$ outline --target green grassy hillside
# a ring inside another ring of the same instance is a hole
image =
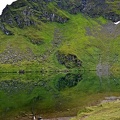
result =
[[[17,71],[21,69],[27,70],[33,69],[33,68],[37,70],[43,69],[43,67],[47,69],[64,69],[65,67],[66,66],[60,64],[55,54],[59,51],[67,56],[69,54],[75,55],[78,59],[82,61],[82,67],[95,70],[97,65],[100,61],[104,63],[108,63],[113,66],[112,67],[117,65],[119,62],[120,57],[119,56],[120,46],[119,48],[120,32],[120,25],[114,25],[112,22],[108,21],[101,17],[97,18],[93,18],[87,17],[81,14],[74,15],[68,14],[70,13],[65,13],[70,19],[69,21],[63,24],[55,22],[46,22],[48,23],[40,22],[35,26],[27,27],[23,29],[18,28],[14,27],[12,28],[8,26],[7,27],[9,30],[14,31],[14,35],[8,36],[7,36],[0,31],[0,63],[1,61],[0,67],[0,71],[9,71],[9,69],[13,71]]]
[[[113,71],[117,71],[120,59],[119,53],[120,49],[119,45],[120,35],[120,24],[116,25],[112,22],[104,18],[106,18],[115,21],[119,20],[119,8],[118,1],[112,1],[106,0],[101,3],[93,1],[86,2],[70,1],[59,2],[53,1],[52,2],[24,0],[20,1],[19,0],[11,5],[6,7],[0,17],[0,68],[0,72],[17,72],[21,70],[28,71],[38,71],[43,70],[47,71],[54,70],[64,70],[67,68],[72,68],[83,69],[87,69],[96,70],[96,66],[100,63],[101,64],[107,64]],[[89,7],[92,7],[88,13]],[[74,6],[78,4],[78,7]],[[95,7],[93,3],[96,5]],[[106,9],[102,9],[106,7]]]

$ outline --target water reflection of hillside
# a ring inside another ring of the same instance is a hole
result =
[[[90,104],[95,101],[96,101],[102,97],[105,93],[107,97],[108,92],[111,94],[116,93],[120,94],[120,81],[119,76],[115,76],[111,74],[107,76],[97,76],[95,71],[85,71],[84,73],[81,71],[78,72],[70,73],[62,74],[64,73],[38,74],[24,74],[20,75],[14,74],[4,74],[0,75],[0,119],[3,119],[4,116],[8,117],[12,111],[16,113],[15,115],[19,114],[21,110],[22,111],[27,114],[39,114],[45,116],[47,115],[45,114],[51,114],[56,113],[60,114],[60,110],[61,111],[66,113],[66,115],[72,114],[72,115],[76,114],[78,108],[85,105],[89,103]],[[76,108],[76,111],[71,109]],[[67,110],[70,109],[71,113]]]

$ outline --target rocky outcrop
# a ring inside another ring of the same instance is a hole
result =
[[[37,45],[40,45],[44,43],[43,40],[39,39],[30,39],[30,42]]]
[[[78,59],[76,55],[70,54],[65,54],[58,51],[56,55],[57,59],[58,60],[60,64],[64,65],[68,68],[72,68],[81,67],[82,65],[82,61]]]
[[[30,48],[27,48],[25,52],[24,50],[24,55],[22,50],[21,52],[21,50],[17,48],[13,48],[9,46],[3,51],[5,52],[1,53],[0,54],[0,63],[4,64],[8,63],[12,64],[16,63],[20,61],[27,60],[27,61],[31,61],[35,59],[35,56],[33,52]]]
[[[3,34],[9,35],[13,35],[13,33],[5,28],[5,27],[0,20],[0,29],[5,33]]]
[[[6,24],[12,27],[15,26],[21,28],[25,28],[23,27],[34,25],[34,26],[40,21],[45,22],[49,21],[54,22],[64,23],[68,21],[69,19],[69,18],[65,13],[64,11],[66,11],[72,14],[76,14],[80,12],[81,12],[91,17],[97,17],[102,16],[106,18],[107,19],[114,21],[114,22],[120,20],[120,15],[118,11],[119,11],[120,5],[119,7],[120,2],[119,1],[101,0],[72,0],[74,1],[68,0],[58,0],[60,1],[52,0],[18,0],[11,5],[9,6],[7,5],[5,9],[3,11],[2,15],[0,16],[1,20],[0,20],[3,25],[2,25],[1,29],[5,34],[9,35],[13,34],[10,31],[5,28],[4,23],[8,23]]]
[[[113,21],[117,21],[120,20],[120,14],[119,14],[115,11],[119,11],[120,6],[114,8],[115,5],[120,4],[120,2],[116,3],[116,1],[110,1],[109,3],[109,0],[108,1],[108,3],[106,0],[99,0],[101,1],[97,0],[74,0],[73,2],[69,1],[68,3],[66,0],[66,5],[65,3],[63,7],[61,4],[62,7],[60,8],[64,8],[71,13],[74,14],[81,12],[84,13],[84,14],[94,18],[95,17],[103,16],[105,18]],[[114,4],[114,6],[113,6],[112,4]],[[111,4],[109,4],[110,2]],[[61,3],[62,5],[62,2]]]
[[[7,5],[5,9],[4,9],[2,14],[1,16],[1,20],[0,20],[4,27],[4,23],[8,23],[6,24],[12,27],[14,26],[15,27],[23,28],[29,26],[38,24],[38,21],[48,22],[47,21],[65,23],[69,18],[63,14],[62,13],[60,10],[58,10],[57,6],[54,5],[44,1],[36,1],[30,0],[26,1],[22,0],[21,1],[17,1],[12,4],[11,6]],[[5,34],[5,28],[1,27],[1,29]],[[9,35],[10,34],[6,32],[6,34],[7,34]]]

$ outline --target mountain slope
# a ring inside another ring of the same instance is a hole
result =
[[[42,1],[36,0],[18,0],[10,6],[6,6],[0,18],[0,29],[1,27],[0,36],[0,67],[1,65],[0,71],[7,71],[30,70],[40,70],[47,69],[45,70],[57,69],[74,68],[79,68],[83,67],[89,69],[96,69],[97,64],[101,62],[107,64],[109,63],[112,67],[112,69],[116,69],[116,67],[119,63],[119,55],[120,25],[115,25],[111,22],[103,18],[111,19],[112,21],[116,21],[120,20],[119,7],[119,1],[115,0],[114,2],[106,1],[102,0],[101,2],[83,0],[67,1],[50,1],[46,0]]]
[[[3,32],[8,35],[10,34],[11,35],[13,31],[12,32],[6,29],[6,24],[12,27],[14,26],[21,28],[23,28],[27,26],[31,26],[31,25],[35,26],[41,22],[41,21],[44,22],[50,21],[54,22],[55,21],[60,23],[64,23],[68,21],[69,19],[69,18],[66,13],[67,12],[71,13],[72,14],[83,13],[91,17],[97,17],[102,16],[113,21],[117,21],[120,20],[120,2],[117,0],[113,1],[109,0],[96,1],[98,0],[67,0],[69,1],[63,0],[65,1],[59,0],[60,1],[52,0],[40,0],[42,1],[36,0],[19,0],[17,1],[12,3],[12,5],[7,5],[2,14],[0,18],[0,26]]]

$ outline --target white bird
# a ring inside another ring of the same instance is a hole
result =
[[[120,22],[119,20],[118,22],[114,22],[115,25],[119,24]]]
[[[33,120],[36,120],[36,117],[34,115]]]

